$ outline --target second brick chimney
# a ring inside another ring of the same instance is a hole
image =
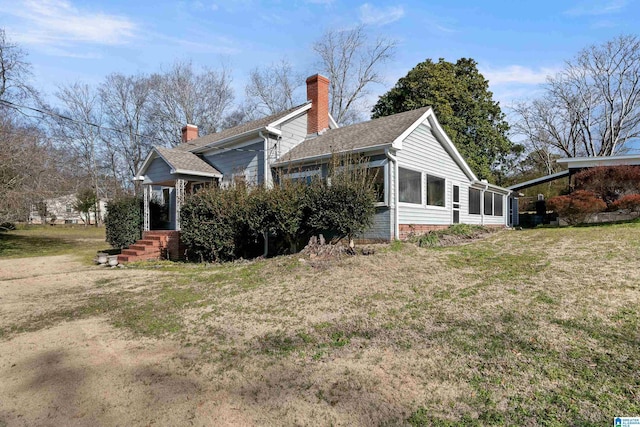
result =
[[[330,81],[326,77],[316,74],[306,79],[307,89],[307,99],[311,101],[311,108],[308,112],[307,117],[307,132],[309,135],[321,132],[329,128],[329,85]]]
[[[194,125],[188,124],[182,128],[182,142],[184,143],[190,141],[190,140],[198,138],[198,127]]]

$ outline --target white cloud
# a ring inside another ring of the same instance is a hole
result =
[[[619,12],[627,6],[629,0],[609,0],[605,1],[599,0],[587,2],[565,11],[565,15],[578,16],[582,16],[589,15],[593,16],[613,14]]]
[[[365,3],[359,7],[359,11],[360,19],[363,24],[372,25],[377,25],[379,26],[391,23],[400,19],[404,16],[404,10],[402,6],[392,6],[385,8],[377,8],[368,3]]]
[[[29,44],[48,46],[68,46],[73,43],[86,43],[108,45],[126,44],[135,34],[137,26],[133,21],[126,17],[78,9],[67,0],[26,0],[24,1],[2,1],[0,4],[5,14],[12,16],[14,25],[21,29],[14,32],[14,39],[18,42]]]
[[[516,84],[533,85],[540,84],[546,82],[547,77],[555,75],[560,69],[543,67],[536,70],[536,69],[526,67],[518,65],[511,65],[506,67],[497,69],[487,68],[481,69],[480,71],[489,82],[492,85]]]

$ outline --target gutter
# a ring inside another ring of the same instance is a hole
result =
[[[220,140],[192,150],[184,150],[193,153],[200,153],[205,152],[211,149],[218,148],[223,148],[220,146],[224,146],[233,142],[244,138],[249,135],[255,134],[257,130],[259,134],[264,130],[279,136],[283,133],[279,130],[274,128],[267,125],[261,128],[254,129]]]
[[[319,160],[330,159],[333,155],[351,154],[351,153],[355,154],[362,153],[370,151],[376,151],[385,148],[386,151],[391,144],[389,143],[382,144],[373,146],[362,147],[354,149],[348,149],[341,151],[332,152],[308,157],[304,157],[298,158],[291,160],[284,159],[274,163],[274,167],[279,167],[291,164],[312,164]],[[282,156],[282,157],[286,157],[286,154]]]
[[[398,197],[399,186],[398,175],[398,161],[396,157],[392,155],[389,148],[385,148],[385,156],[392,162],[394,166],[393,179],[393,185],[394,189],[393,194],[393,199],[389,200],[390,204],[393,209],[394,213],[394,240],[399,240],[399,215],[398,208],[399,210]],[[390,180],[391,178],[391,172],[390,175]]]

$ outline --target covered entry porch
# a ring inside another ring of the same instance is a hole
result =
[[[180,231],[181,227],[180,211],[187,195],[196,192],[200,189],[212,185],[217,185],[223,176],[217,169],[195,154],[177,149],[172,149],[156,147],[148,155],[140,170],[136,179],[143,183],[144,215],[143,227],[144,231],[150,231],[154,229]],[[160,208],[152,210],[152,204]]]
[[[157,259],[180,259],[185,255],[180,240],[181,221],[180,212],[187,196],[196,192],[202,188],[213,185],[217,185],[223,176],[218,170],[195,154],[176,149],[171,149],[155,147],[147,157],[136,177],[142,183],[143,197],[143,228],[142,239],[123,251],[119,258],[120,262]]]

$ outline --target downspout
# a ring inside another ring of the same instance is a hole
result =
[[[393,208],[394,214],[394,239],[399,241],[399,232],[398,193],[399,189],[398,176],[398,162],[396,157],[392,155],[389,148],[385,148],[385,153],[386,157],[392,162],[394,167],[393,176],[393,197],[390,201],[391,208]],[[390,181],[391,179],[391,173],[390,175]]]
[[[271,188],[271,183],[268,179],[270,176],[268,157],[268,140],[269,142],[268,133],[265,137],[261,131],[257,132],[264,141],[263,147],[264,163],[264,170],[263,185],[267,188]],[[268,232],[264,231],[263,234],[264,244],[263,253],[263,257],[267,258],[268,252],[268,248],[269,244],[268,239]]]

